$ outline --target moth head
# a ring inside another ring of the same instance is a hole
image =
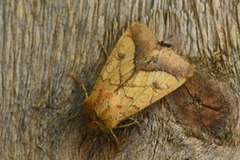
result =
[[[88,128],[93,129],[100,129],[103,131],[108,132],[110,128],[111,129],[116,127],[119,122],[116,118],[119,114],[124,108],[123,107],[119,107],[120,102],[120,98],[112,93],[107,91],[105,87],[103,86],[99,86],[98,88],[91,93],[91,95],[84,100],[83,105],[84,112],[86,116],[86,120]]]
[[[96,129],[100,129],[104,131],[108,130],[108,129],[102,119],[100,115],[98,115],[97,108],[103,108],[100,106],[102,106],[101,102],[103,102],[104,96],[102,94],[102,90],[98,91],[100,92],[93,92],[90,97],[86,98],[83,103],[83,107],[86,118],[86,121],[88,128],[95,130]]]
[[[95,122],[98,118],[94,110],[94,102],[90,99],[92,98],[88,98],[84,101],[83,106],[83,107],[86,118],[87,127],[94,130],[99,128],[99,126]]]

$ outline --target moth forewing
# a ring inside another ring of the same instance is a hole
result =
[[[107,61],[102,70],[94,86],[94,88],[90,96],[86,98],[83,104],[84,109],[87,119],[87,124],[89,128],[95,129],[99,128],[104,131],[115,128],[123,120],[145,108],[178,88],[192,76],[195,70],[195,66],[189,63],[184,59],[169,48],[161,46],[156,37],[146,26],[134,21],[124,33],[109,56]]]

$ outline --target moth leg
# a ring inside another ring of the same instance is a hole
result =
[[[110,132],[114,138],[116,142],[117,147],[119,150],[119,142],[117,137],[111,128],[110,130],[109,128]]]
[[[86,98],[89,97],[88,92],[87,94],[87,90],[83,83],[78,79],[72,75],[68,74],[69,78],[70,77],[75,81],[81,85],[85,93]]]
[[[128,124],[115,127],[116,128],[122,128],[130,126],[135,124],[139,127],[138,128],[139,133],[141,133],[141,129],[140,125],[138,121],[132,118],[128,118],[128,119],[134,121]]]
[[[104,52],[107,58],[109,57],[109,55],[106,49],[103,44],[102,44],[100,40],[98,40],[99,45],[100,45]]]
[[[133,120],[131,121],[135,121],[133,122],[137,125],[139,133],[141,133],[141,127],[139,122],[135,119],[129,117],[128,119]]]

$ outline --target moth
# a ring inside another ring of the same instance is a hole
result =
[[[161,44],[157,39],[157,38],[146,25],[143,25],[137,22],[133,22],[124,33],[109,56],[95,84],[90,96],[86,95],[87,96],[83,103],[84,112],[86,117],[87,126],[91,129],[100,129],[106,132],[112,133],[118,146],[119,146],[117,138],[111,129],[120,128],[119,123],[152,104],[171,92],[175,90],[188,80],[189,78],[193,76],[195,69],[195,65],[189,63],[185,59],[178,55],[171,49]],[[136,121],[134,119],[132,124],[121,126],[123,127],[131,125],[136,123],[140,124]]]

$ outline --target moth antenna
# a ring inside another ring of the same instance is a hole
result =
[[[75,81],[81,85],[84,90],[86,98],[90,97],[89,96],[87,92],[87,90],[83,83],[78,79],[72,75],[68,74],[69,78],[70,77]]]
[[[100,45],[104,52],[107,58],[109,57],[109,55],[106,49],[103,44],[102,44],[100,40],[98,40],[99,45]]]
[[[135,124],[139,127],[138,128],[139,133],[141,133],[141,130],[140,123],[136,120],[132,118],[128,118],[128,119],[134,121],[128,124],[115,127],[116,128],[122,128],[130,126]]]
[[[117,137],[113,131],[114,130],[110,129],[109,130],[113,136],[116,142],[117,146],[118,150],[119,148],[119,142]]]

